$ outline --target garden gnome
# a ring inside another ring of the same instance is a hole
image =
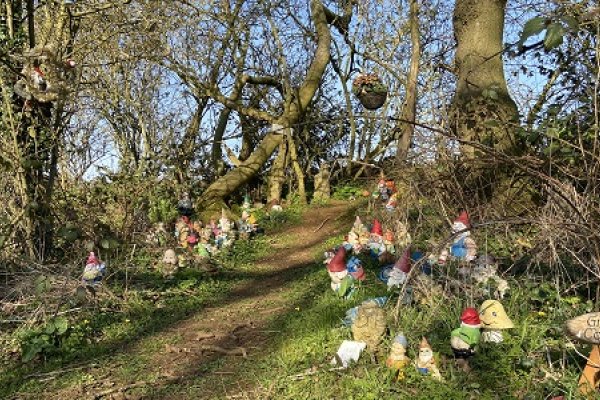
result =
[[[93,286],[100,283],[106,272],[105,264],[100,261],[96,256],[94,252],[90,252],[88,257],[86,263],[82,278],[85,284]]]
[[[406,350],[408,347],[408,343],[406,338],[403,333],[399,333],[394,339],[392,344],[390,353],[386,361],[386,366],[391,369],[395,371],[396,375],[398,381],[403,380],[405,375],[404,370],[406,366],[410,364],[411,360],[406,356]]]
[[[188,193],[184,191],[181,198],[178,203],[177,207],[179,212],[181,216],[184,216],[191,217],[193,213],[193,208],[191,200]]]
[[[421,373],[425,375],[431,375],[434,379],[441,380],[441,375],[435,361],[433,352],[431,347],[425,337],[423,337],[421,342],[419,348],[418,358],[416,362],[417,370]]]
[[[386,202],[389,200],[389,196],[390,194],[388,189],[386,186],[386,182],[384,178],[383,177],[379,180],[378,185],[378,190],[380,199],[384,202]]]
[[[177,269],[179,264],[179,260],[174,250],[172,249],[167,249],[164,254],[162,260],[163,268],[163,272],[162,270],[164,276],[171,276],[175,273]]]
[[[407,248],[404,252],[402,256],[394,265],[392,269],[389,274],[387,282],[388,290],[394,287],[398,287],[404,283],[412,267],[410,257],[410,248]]]
[[[451,346],[458,364],[465,372],[471,371],[470,370],[468,359],[475,354],[475,347],[479,342],[481,333],[479,328],[481,327],[479,315],[475,308],[466,308],[460,317],[461,323],[460,327],[451,332]]]
[[[453,257],[464,260],[469,262],[475,260],[477,251],[477,247],[475,241],[470,237],[470,233],[467,229],[471,228],[468,214],[466,211],[462,211],[458,218],[454,222],[452,226],[452,231],[454,234],[458,234],[455,238],[451,246],[450,253]]]
[[[368,302],[359,306],[356,320],[352,324],[352,328],[353,337],[355,341],[363,342],[367,344],[367,349],[371,351],[375,350],[380,342],[386,330],[386,322],[385,311],[376,302]]]
[[[327,267],[329,275],[331,279],[331,289],[337,292],[340,289],[342,281],[348,276],[348,271],[345,264],[345,260],[346,250],[342,245],[337,251],[330,261]]]
[[[395,240],[393,231],[391,229],[387,229],[384,235],[384,239],[385,251],[390,254],[392,254],[392,255],[396,253],[396,251],[394,243]]]
[[[377,257],[385,251],[385,245],[383,241],[383,232],[381,224],[377,219],[375,219],[372,227],[370,237],[369,248],[373,256]]]
[[[229,220],[226,214],[226,212],[224,208],[222,208],[221,219],[220,217],[219,224],[222,233],[229,233],[231,230],[231,225]]]
[[[351,257],[348,262],[347,265],[347,269],[349,273],[355,280],[362,281],[366,278],[366,275],[361,263],[360,259],[356,257]]]
[[[245,210],[249,210],[251,207],[251,203],[250,198],[247,193],[244,197],[244,200],[242,205],[242,209]]]
[[[396,209],[397,205],[397,193],[393,193],[390,197],[386,204],[385,208],[389,211],[393,211]]]
[[[482,341],[487,342],[499,343],[503,341],[502,330],[506,329],[510,329],[515,326],[506,313],[501,303],[496,300],[485,300],[479,308],[479,317],[481,322],[481,326],[483,330],[481,336]]]
[[[406,225],[399,221],[397,222],[396,233],[396,242],[400,248],[403,248],[411,244],[412,240],[411,236],[407,229]]]
[[[497,263],[495,258],[491,255],[482,254],[476,259],[476,265],[472,271],[471,276],[476,283],[488,287],[483,289],[486,295],[491,295],[489,287],[490,284],[496,286],[493,294],[496,298],[503,299],[509,288],[508,282],[497,275]]]
[[[356,233],[359,234],[364,230],[364,225],[361,220],[359,216],[356,216],[355,222],[354,222],[352,230]]]

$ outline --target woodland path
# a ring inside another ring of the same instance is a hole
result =
[[[234,288],[223,302],[201,309],[189,318],[181,321],[158,333],[162,345],[150,347],[141,343],[123,350],[132,364],[141,359],[143,364],[135,374],[139,379],[131,379],[131,375],[117,373],[119,369],[128,368],[122,357],[111,366],[111,361],[94,368],[92,372],[96,382],[92,384],[81,384],[61,389],[49,387],[46,399],[88,398],[93,399],[236,399],[260,398],[260,388],[254,387],[254,382],[235,379],[239,372],[242,357],[249,359],[266,355],[269,350],[269,342],[279,333],[268,329],[270,322],[278,316],[294,311],[294,305],[286,301],[286,296],[294,287],[294,280],[302,279],[301,269],[314,269],[318,252],[326,240],[347,228],[349,203],[334,203],[330,206],[309,209],[304,213],[301,223],[275,233],[268,233],[272,249],[268,256],[256,263],[253,268],[254,278],[242,282]],[[185,393],[185,386],[194,386],[189,395]]]

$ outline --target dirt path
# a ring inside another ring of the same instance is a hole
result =
[[[302,223],[272,236],[272,245],[276,250],[269,256],[255,264],[253,271],[256,277],[235,287],[226,300],[216,306],[206,307],[190,318],[174,325],[165,332],[160,332],[164,347],[144,355],[148,360],[139,376],[145,376],[146,380],[134,382],[125,382],[106,371],[105,381],[111,382],[109,387],[81,390],[77,393],[87,398],[152,399],[166,398],[173,399],[191,398],[181,394],[173,395],[168,388],[176,385],[180,388],[200,376],[214,374],[233,377],[239,372],[240,357],[254,358],[265,354],[269,347],[265,345],[278,333],[267,329],[270,321],[275,317],[292,311],[293,305],[286,304],[286,295],[292,288],[299,269],[314,265],[316,251],[326,239],[340,232],[344,222],[340,217],[348,208],[348,204],[336,204],[329,207],[310,209],[305,213]],[[198,397],[198,390],[194,390],[194,399],[236,397],[235,392],[245,392],[252,383],[236,381],[233,387],[224,380],[223,386],[207,388]],[[128,350],[134,358],[138,356],[150,351],[141,344]],[[53,393],[52,398],[65,398],[66,393]],[[218,361],[222,364],[215,370],[214,366]]]

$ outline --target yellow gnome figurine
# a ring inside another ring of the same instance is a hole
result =
[[[482,333],[481,338],[483,342],[488,342],[499,343],[503,341],[503,338],[501,330],[514,328],[514,325],[506,313],[501,303],[495,300],[485,300],[479,308],[479,315],[481,323]]]
[[[423,374],[432,376],[435,380],[441,380],[441,375],[435,361],[433,352],[431,347],[424,336],[419,346],[419,351],[418,358],[416,362],[416,366],[418,371]]]
[[[392,344],[391,351],[386,361],[386,366],[396,372],[397,380],[399,381],[403,380],[405,376],[404,369],[410,364],[411,360],[406,355],[406,350],[408,346],[407,340],[403,333],[399,333],[395,338]]]

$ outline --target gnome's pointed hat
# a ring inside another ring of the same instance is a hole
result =
[[[394,342],[398,343],[404,347],[404,348],[408,348],[408,342],[403,332],[399,332],[395,337],[394,340]]]
[[[459,222],[463,224],[468,228],[470,227],[469,215],[468,215],[467,211],[462,211],[458,217],[456,218],[454,222]]]
[[[86,262],[86,264],[100,264],[100,262],[98,258],[97,257],[94,252],[90,252]]]
[[[371,230],[371,234],[376,234],[380,236],[383,236],[383,230],[380,222],[376,219],[373,221],[373,225]]]
[[[480,324],[480,320],[478,312],[475,308],[469,307],[470,308],[465,308],[462,313],[460,319],[464,324],[471,325],[478,325]]]
[[[431,347],[426,338],[424,337],[423,336],[419,346],[419,349],[431,349]]]
[[[479,311],[479,315],[481,322],[483,328],[499,330],[504,329],[509,329],[515,326],[506,313],[501,303],[496,300],[486,300],[481,304]]]
[[[405,273],[409,273],[412,267],[411,263],[410,254],[410,248],[408,247],[404,252],[400,259],[394,264],[394,268],[396,268],[400,270]]]
[[[346,270],[345,259],[346,254],[346,250],[342,245],[337,251],[333,258],[331,260],[328,265],[328,271],[331,272],[341,272],[345,270]]]

